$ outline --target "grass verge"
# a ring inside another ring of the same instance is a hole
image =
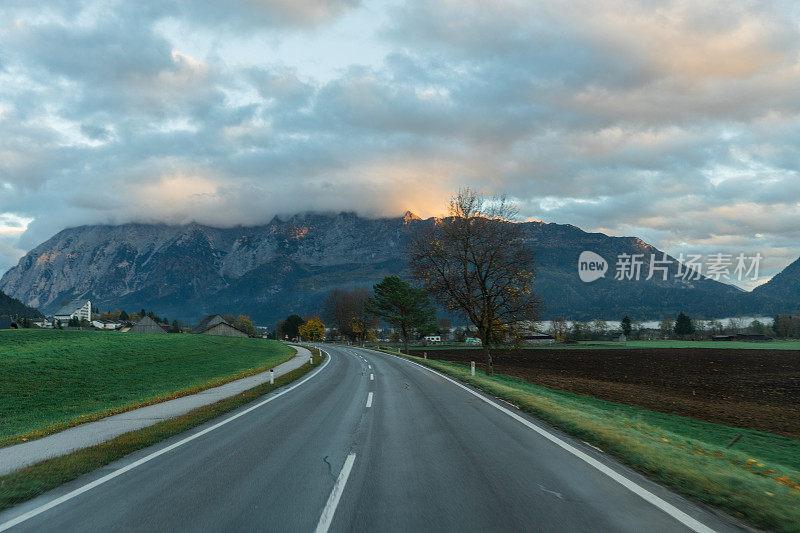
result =
[[[196,335],[150,335],[109,332],[42,330],[0,331],[0,447],[42,437],[71,427],[144,406],[195,393],[264,371],[292,358],[297,351],[276,341]]]
[[[781,532],[800,532],[800,441],[764,432],[734,428],[609,402],[586,396],[549,389],[506,376],[498,375],[490,377],[479,371],[472,378],[469,368],[461,365],[400,355],[453,377],[504,400],[570,434],[601,448],[621,461],[678,491],[705,503],[716,506],[757,526]],[[734,447],[726,448],[728,438],[740,433],[745,436]]]
[[[200,425],[248,403],[278,388],[286,385],[302,377],[318,366],[322,359],[320,352],[314,348],[308,348],[314,356],[315,365],[308,364],[275,379],[275,385],[265,383],[235,396],[195,409],[182,416],[160,422],[152,426],[124,434],[110,441],[63,456],[49,459],[10,474],[0,477],[0,511],[30,499],[134,452],[152,445],[177,434]]]
[[[521,348],[527,350],[545,350],[560,349],[567,350],[608,349],[624,349],[628,348],[645,349],[649,348],[656,349],[675,349],[698,348],[751,350],[800,350],[800,341],[775,340],[766,342],[712,341],[653,340],[618,342],[598,340],[599,341],[579,341],[574,344],[560,344],[537,346],[522,346]],[[425,346],[421,345],[411,346],[411,350],[418,351],[429,351],[459,349],[481,351],[481,345],[449,344],[445,343]],[[509,345],[495,347],[502,349],[520,349],[516,346]],[[392,347],[399,347],[402,345],[396,344]]]

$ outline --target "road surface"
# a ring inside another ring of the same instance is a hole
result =
[[[591,447],[569,438],[504,404],[403,359],[356,348],[326,346],[329,357],[314,374],[217,420],[139,452],[29,502],[0,514],[0,531],[216,531],[624,531],[649,533],[675,531],[739,531],[735,525],[630,471]]]

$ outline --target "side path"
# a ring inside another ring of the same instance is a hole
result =
[[[125,433],[153,425],[167,419],[174,418],[185,414],[192,410],[236,395],[269,381],[271,372],[268,371],[203,391],[199,393],[178,398],[111,416],[94,422],[83,424],[43,438],[6,447],[0,449],[0,476],[5,475],[49,458],[63,455],[111,440]],[[311,355],[307,349],[300,346],[292,345],[298,351],[294,358],[273,368],[275,378],[288,373],[307,363]]]

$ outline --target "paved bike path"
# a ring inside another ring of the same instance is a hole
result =
[[[5,475],[46,459],[63,455],[111,440],[125,433],[150,426],[165,420],[183,415],[194,409],[234,396],[269,381],[271,372],[267,371],[262,373],[238,380],[194,394],[132,410],[78,426],[38,439],[7,447],[0,448],[0,475]],[[307,363],[311,355],[307,349],[299,346],[292,346],[298,350],[295,357],[273,368],[275,378],[288,373]]]

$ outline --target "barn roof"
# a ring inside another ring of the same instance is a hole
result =
[[[151,318],[148,316],[146,316],[130,329],[130,332],[135,333],[166,333],[166,331]]]
[[[202,333],[221,323],[227,323],[221,315],[217,314],[207,316],[193,331],[197,334]]]
[[[226,321],[221,315],[217,314],[218,315],[211,315],[205,318],[192,332],[196,334],[201,334],[221,324],[223,324],[237,331],[249,336],[249,334]]]

